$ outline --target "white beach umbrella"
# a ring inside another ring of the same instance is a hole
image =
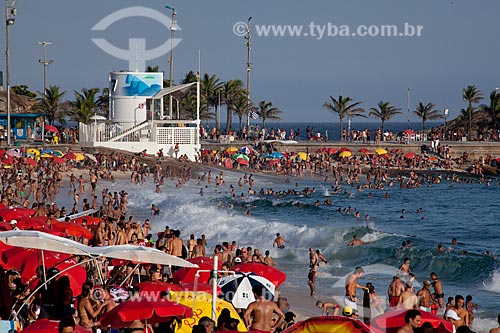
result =
[[[91,253],[92,255],[101,256],[109,258],[128,260],[144,263],[167,265],[185,267],[197,268],[198,266],[180,258],[165,253],[165,252],[152,248],[142,246],[126,245],[113,245],[115,246],[93,247]]]
[[[100,121],[107,120],[107,118],[103,116],[99,115],[95,114],[97,115],[95,115],[91,117],[90,116],[90,120]]]
[[[224,277],[218,280],[218,285],[221,289],[224,295],[224,299],[232,303],[235,308],[241,308],[246,309],[250,303],[254,302],[255,298],[252,291],[253,286],[260,285],[264,288],[263,293],[265,299],[270,300],[274,299],[275,289],[274,284],[267,279],[253,273],[246,273],[238,272],[236,274]]]
[[[52,251],[75,255],[84,255],[89,256],[92,248],[72,240],[42,232],[29,230],[13,230],[11,231],[0,232],[0,241],[6,244],[13,246]]]

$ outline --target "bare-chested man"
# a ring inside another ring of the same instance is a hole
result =
[[[499,313],[497,320],[497,321],[499,325],[499,327],[495,328],[493,328],[488,332],[491,333],[500,333],[500,314]]]
[[[94,246],[104,246],[104,241],[106,237],[106,230],[105,232],[106,223],[104,222],[100,222],[98,227],[94,233],[93,242],[94,240]]]
[[[406,310],[414,309],[418,309],[418,299],[411,284],[407,282],[405,285],[405,290],[401,295],[399,299],[399,302],[397,306],[397,309],[408,309]]]
[[[421,320],[421,315],[420,311],[416,310],[410,310],[406,312],[405,317],[405,325],[399,329],[398,328],[397,333],[413,333],[415,328],[419,328]]]
[[[468,326],[470,325],[470,321],[469,312],[465,309],[464,308],[465,300],[463,296],[461,295],[456,295],[455,298],[455,304],[454,309],[460,320],[458,320],[454,323],[456,328],[463,325]]]
[[[244,315],[245,324],[253,331],[264,332],[274,332],[276,327],[280,327],[284,319],[284,315],[277,305],[276,303],[266,300],[263,296],[263,287],[259,285],[252,287],[252,290],[256,300],[249,305]],[[278,320],[275,321],[273,326],[273,315],[275,312],[278,316]]]
[[[286,248],[285,247],[284,242],[288,242],[289,241],[285,239],[279,234],[281,233],[277,233],[276,236],[276,238],[273,243],[273,247],[275,247],[275,246],[280,249]]]
[[[430,273],[430,278],[432,279],[432,283],[431,283],[434,289],[434,299],[438,302],[440,310],[441,309],[443,309],[445,305],[444,302],[444,294],[442,284],[435,272]]]
[[[429,281],[425,280],[423,283],[423,287],[417,292],[417,296],[419,300],[419,309],[422,311],[431,312],[431,304],[434,303],[430,290],[431,285]]]
[[[355,234],[354,236],[353,234],[353,239],[346,245],[349,246],[356,246],[368,244],[368,242],[364,242],[357,238],[359,237]]]
[[[174,230],[172,239],[170,240],[168,250],[169,248],[169,254],[179,257],[182,257],[182,253],[183,241],[179,238],[180,236],[180,231],[178,230]]]
[[[399,303],[399,300],[401,295],[405,288],[403,283],[401,281],[400,277],[396,275],[397,276],[393,276],[393,280],[389,286],[388,290],[388,294],[390,306],[391,308],[395,308]]]
[[[128,243],[128,239],[127,235],[125,231],[125,226],[123,222],[121,222],[117,224],[117,236],[115,241],[115,245],[124,245]]]
[[[402,274],[406,275],[410,273],[411,272],[410,265],[410,259],[408,258],[404,258],[404,262],[403,263],[399,268],[399,273]]]
[[[319,260],[318,256],[314,250],[313,248],[309,248],[310,264],[308,276],[308,284],[310,288],[310,295],[313,296],[315,295],[315,282],[316,278],[317,270],[319,266]]]
[[[364,270],[360,267],[356,267],[353,273],[347,277],[346,281],[345,286],[346,293],[344,299],[344,305],[352,308],[357,310],[356,295],[356,288],[364,290],[368,290],[368,288],[357,283],[357,280],[364,275]]]

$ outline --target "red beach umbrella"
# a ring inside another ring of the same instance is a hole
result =
[[[69,222],[58,222],[51,225],[54,230],[64,231],[67,235],[77,237],[83,237],[86,239],[92,239],[93,235],[91,231],[80,225],[75,223]]]
[[[170,290],[173,291],[183,291],[184,289],[179,285],[165,282],[161,281],[147,281],[136,284],[136,285],[142,293],[143,292],[158,292]]]
[[[44,318],[45,319],[40,319],[36,321],[32,324],[22,330],[23,333],[58,333],[59,321],[51,320]],[[86,329],[79,325],[75,325],[74,333],[90,333],[91,331]]]
[[[119,304],[109,312],[102,316],[100,322],[102,327],[112,326],[110,328],[122,328],[127,326],[127,324],[135,320],[145,320],[149,323],[165,322],[169,320],[173,317],[178,317],[183,318],[192,316],[192,311],[190,308],[180,304],[179,303],[166,300],[151,301],[145,300],[136,300],[132,301],[127,301]]]
[[[33,210],[26,208],[22,207],[20,208],[16,208],[8,209],[10,208],[0,210],[0,215],[5,221],[9,221],[13,219],[19,219],[23,217],[28,217],[34,214],[34,210]]]
[[[404,318],[407,310],[400,310],[394,311],[387,312],[381,315],[375,319],[375,323],[378,327],[386,330],[386,332],[395,332],[401,327],[405,325]],[[442,318],[425,311],[421,311],[421,324],[428,322],[435,328],[435,332],[440,333],[450,333],[454,332],[453,325],[451,322],[449,322]]]
[[[196,286],[196,291],[199,292],[206,292],[210,294],[212,294],[212,285],[205,283],[198,283]],[[181,287],[183,291],[194,291],[195,287],[194,283],[181,283],[180,286]],[[217,295],[221,295],[222,291],[220,287],[218,285],[217,287]]]
[[[340,152],[348,151],[353,152],[348,148],[342,147],[340,150]]]
[[[31,158],[25,158],[24,161],[25,164],[33,166],[36,166],[37,164],[35,160]]]
[[[53,161],[57,164],[65,164],[66,162],[63,158],[55,156],[54,155]]]
[[[402,153],[402,150],[399,148],[394,148],[390,150],[390,154],[391,153],[395,154]]]
[[[326,152],[331,155],[338,153],[339,150],[335,148],[328,148],[327,147]]]
[[[227,158],[225,161],[225,167],[231,169],[233,168],[232,162],[230,158]]]
[[[55,126],[51,125],[45,125],[44,127],[45,131],[53,132],[54,133],[58,133],[59,131]]]
[[[77,158],[75,154],[71,152],[69,152],[65,154],[64,157],[65,159],[72,160],[76,160],[76,158]]]
[[[313,317],[304,321],[300,321],[283,331],[283,333],[324,333],[328,332],[337,333],[373,333],[374,331],[360,320],[342,316],[325,316],[323,317]]]
[[[409,152],[404,155],[405,159],[412,159],[416,157],[416,154],[412,152]]]
[[[249,263],[245,263],[239,264],[234,267],[234,271],[239,272],[252,272],[267,279],[271,282],[277,287],[286,281],[286,274],[274,268],[264,264],[260,263],[251,262]]]
[[[199,257],[186,260],[190,262],[198,265],[200,268],[189,268],[185,267],[180,269],[173,274],[173,279],[174,283],[194,283],[196,274],[198,270],[209,270],[213,269],[214,262],[212,258],[206,257]],[[199,275],[198,282],[208,282],[210,277],[210,273],[206,272],[200,272]],[[222,264],[219,261],[218,265],[218,269],[220,269]]]
[[[369,149],[365,148],[361,148],[360,150],[359,148],[359,152],[363,153],[364,154],[369,154],[371,153]]]

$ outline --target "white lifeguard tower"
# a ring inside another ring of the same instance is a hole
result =
[[[87,124],[80,123],[79,128],[80,143],[95,146],[114,148],[135,152],[147,150],[148,154],[155,154],[159,149],[163,149],[164,154],[175,157],[174,149],[177,144],[179,148],[178,156],[186,155],[193,162],[201,147],[199,137],[200,122],[199,117],[200,95],[199,81],[181,85],[163,88],[163,73],[157,72],[137,72],[121,71],[110,73],[109,78],[110,92],[109,117],[106,123],[98,122]],[[196,89],[196,114],[194,119],[181,119],[180,104],[181,99],[194,89]],[[165,95],[172,99],[177,107],[176,115],[169,109],[165,115],[164,100]]]

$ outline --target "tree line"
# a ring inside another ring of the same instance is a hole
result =
[[[472,128],[474,117],[478,111],[484,111],[491,117],[491,128],[500,130],[500,94],[497,88],[490,93],[490,99],[489,104],[479,104],[484,97],[481,91],[475,85],[469,85],[461,91],[463,99],[467,103],[465,108],[461,109],[459,117],[466,124],[468,140],[472,140]],[[345,118],[351,119],[356,117],[367,118],[366,110],[361,106],[362,102],[354,102],[351,97],[341,95],[337,98],[330,96],[328,101],[324,102],[323,107],[327,110],[338,115],[340,127],[340,136],[342,141],[343,123]],[[368,116],[381,120],[381,131],[383,134],[385,123],[395,116],[402,113],[401,109],[393,105],[388,101],[380,101],[377,106],[369,109]],[[435,108],[435,104],[431,102],[425,103],[419,101],[412,113],[422,121],[422,129],[425,130],[425,125],[427,121],[432,120],[442,119],[444,115],[444,110],[439,110]]]

